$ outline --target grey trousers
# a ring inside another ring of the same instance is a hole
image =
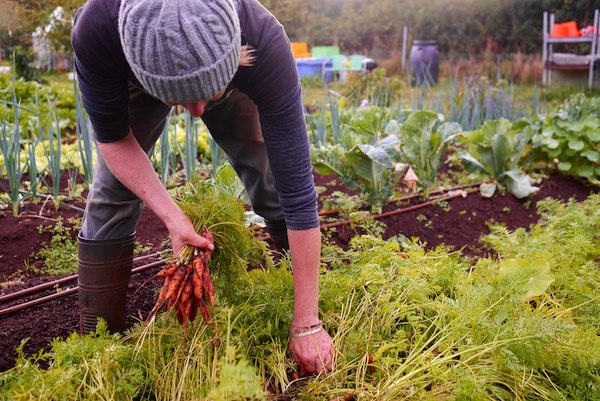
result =
[[[274,185],[260,125],[258,111],[255,104],[243,93],[235,89],[226,100],[209,111],[202,117],[212,136],[223,150],[245,186],[255,212],[264,218],[267,222],[283,222],[284,217]],[[98,151],[98,158],[94,174],[94,179],[87,198],[85,211],[80,234],[82,238],[95,240],[123,238],[134,233],[143,207],[143,202],[115,178]],[[160,101],[130,85],[129,120],[130,126],[136,139],[147,154],[151,153],[164,128],[167,116],[171,108]]]

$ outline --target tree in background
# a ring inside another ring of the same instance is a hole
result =
[[[402,1],[394,0],[377,0],[377,9],[368,2],[356,0],[347,0],[340,14],[340,43],[344,49],[350,49],[354,52],[380,58],[385,55],[392,56],[400,49],[403,30],[409,19],[409,14]]]
[[[296,0],[260,0],[282,22],[293,41],[307,41],[311,45],[338,44],[345,53],[358,52],[367,53],[382,57],[393,55],[398,52],[404,24],[408,27],[410,39],[436,40],[442,52],[461,57],[484,53],[492,48],[497,53],[541,53],[542,17],[545,10],[555,14],[557,21],[577,20],[581,27],[592,22],[594,9],[600,6],[599,0],[422,0],[418,1],[402,0],[315,0],[308,2],[300,2]]]
[[[11,48],[17,44],[16,38],[14,34],[15,27],[20,24],[20,18],[18,13],[16,12],[12,3],[6,0],[0,0],[0,63],[7,58],[8,53],[5,49]]]
[[[396,56],[400,51],[403,27],[408,26],[410,40],[419,39],[432,39],[437,41],[440,51],[448,56],[467,57],[488,52],[509,54],[520,52],[531,54],[541,53],[542,15],[545,10],[555,13],[557,22],[576,20],[581,27],[592,23],[594,8],[600,7],[599,0],[371,0],[313,0],[309,1],[287,0],[260,0],[283,24],[292,41],[304,41],[311,45],[338,45],[345,54],[359,53],[382,59]],[[72,15],[86,0],[0,0],[0,45],[6,54],[10,54],[13,45],[31,45],[31,34],[39,27],[50,25],[52,13],[59,6],[63,8],[63,18],[52,23],[46,35],[57,50],[64,49],[65,57],[71,58],[70,33]],[[14,9],[19,10],[20,19],[14,19]],[[8,35],[9,28],[13,36]]]
[[[344,0],[315,0],[304,2],[293,0],[260,0],[263,5],[284,25],[287,33],[293,41],[301,41],[309,43],[313,45],[337,43],[336,26],[337,22],[336,13],[344,2]]]
[[[12,3],[21,16],[20,23],[16,30],[24,37],[22,42],[26,42],[31,43],[31,34],[41,27],[49,26],[51,28],[44,33],[56,50],[63,49],[66,57],[70,57],[72,53],[70,42],[70,34],[72,23],[72,19],[76,10],[85,3],[85,0],[46,0],[42,1],[36,0],[4,0],[8,3]],[[63,9],[61,18],[51,18],[57,7],[61,7]]]

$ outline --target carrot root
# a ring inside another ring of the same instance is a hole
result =
[[[211,317],[209,306],[214,308],[215,296],[215,290],[208,265],[212,252],[208,250],[201,251],[197,250],[193,259],[185,265],[172,260],[166,267],[159,271],[156,276],[165,278],[161,291],[149,316],[154,316],[166,303],[167,309],[175,309],[176,318],[186,331],[188,324],[196,318],[199,309],[205,322],[209,324]],[[202,236],[209,240],[211,244],[215,241],[211,232],[204,227],[201,232]]]

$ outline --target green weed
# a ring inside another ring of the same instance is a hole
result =
[[[60,216],[55,225],[49,226],[39,226],[37,231],[41,234],[46,232],[52,234],[50,241],[42,243],[40,251],[31,256],[36,262],[29,264],[29,269],[38,274],[53,275],[62,275],[75,273],[77,270],[77,234],[81,227],[81,218],[69,218],[65,224]],[[37,267],[40,263],[42,267]]]

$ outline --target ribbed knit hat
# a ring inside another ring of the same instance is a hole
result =
[[[208,100],[223,89],[229,84],[238,68],[241,36],[238,15],[231,0],[122,0],[119,13],[118,28],[124,54],[135,75],[146,90],[158,99],[175,103],[188,103],[200,100]]]

